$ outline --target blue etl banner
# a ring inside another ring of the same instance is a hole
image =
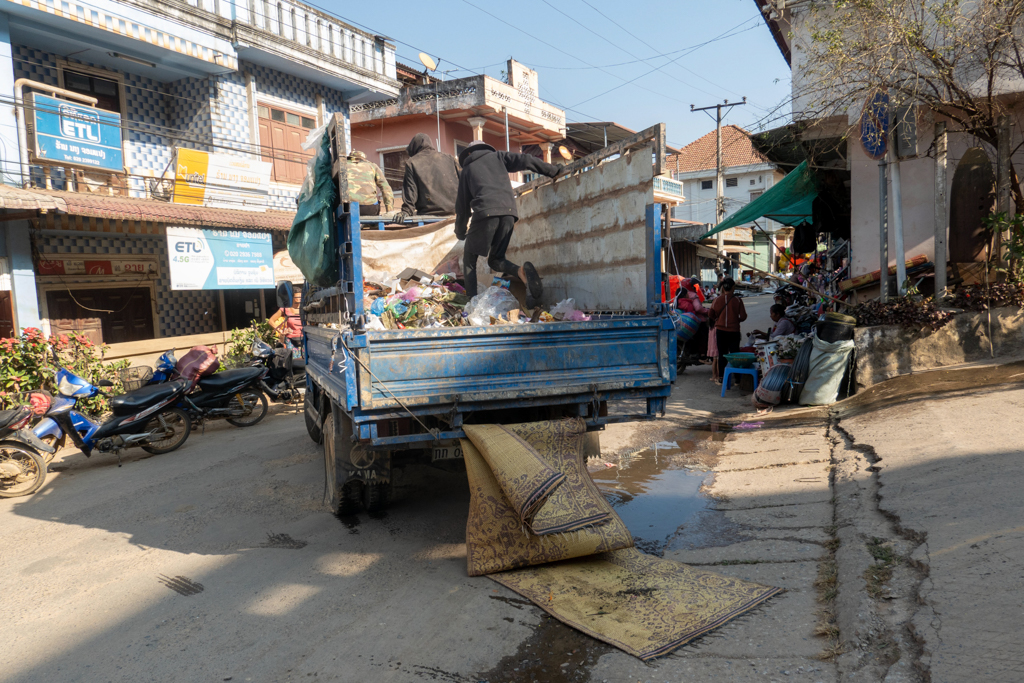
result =
[[[272,238],[269,232],[202,229],[167,226],[166,231],[167,237],[169,269],[172,290],[258,289],[274,287],[273,254]]]
[[[86,167],[115,172],[124,172],[124,163],[120,114],[31,92],[28,97],[33,114],[35,139],[35,155],[37,159],[62,164]]]

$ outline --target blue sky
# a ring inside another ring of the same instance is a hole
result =
[[[754,0],[653,0],[518,0],[512,3],[489,0],[445,0],[342,3],[337,0],[314,0],[314,5],[397,41],[399,61],[416,65],[419,50],[440,59],[438,71],[460,69],[444,77],[455,78],[481,72],[499,78],[509,56],[538,70],[541,99],[566,109],[568,121],[615,121],[636,131],[658,122],[666,122],[669,143],[681,147],[713,129],[715,123],[703,113],[690,113],[690,103],[700,107],[747,96],[749,105],[733,108],[726,122],[756,129],[771,115],[773,127],[784,123],[769,112],[788,97],[790,71],[758,13]]]

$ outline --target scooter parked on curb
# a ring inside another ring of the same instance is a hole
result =
[[[268,372],[260,386],[272,400],[283,403],[299,402],[303,400],[305,385],[305,361],[300,357],[296,357],[293,348],[273,348],[263,340],[255,339],[250,349],[250,353],[253,358],[251,363],[253,367],[266,367]]]
[[[29,408],[21,406],[13,409],[0,411],[0,498],[10,498],[28,495],[38,491],[45,481],[47,470],[47,455],[51,455],[56,451],[53,447],[44,443],[29,430],[25,428],[33,417],[33,411]]]
[[[247,427],[255,425],[265,417],[269,408],[267,395],[262,388],[264,378],[268,371],[266,367],[246,367],[226,370],[188,380],[171,379],[178,377],[178,362],[172,349],[161,355],[148,386],[158,386],[167,381],[189,381],[187,392],[177,405],[187,412],[195,427],[207,420],[225,419],[228,423],[238,427]]]
[[[51,436],[59,448],[69,435],[74,444],[89,458],[94,451],[117,454],[120,462],[120,452],[126,448],[139,447],[152,454],[162,454],[175,450],[185,443],[191,431],[191,422],[188,415],[174,404],[181,400],[188,388],[188,383],[181,380],[146,387],[110,398],[111,417],[102,423],[75,409],[78,400],[106,394],[98,387],[58,365],[56,376],[58,395],[54,397],[45,415],[31,431],[41,441]],[[99,386],[112,386],[110,382],[103,380]]]

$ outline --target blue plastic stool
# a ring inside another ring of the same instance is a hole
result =
[[[753,378],[754,390],[756,391],[758,384],[758,367],[742,368],[737,368],[730,365],[726,365],[722,383],[723,388],[721,394],[722,398],[726,396],[726,391],[730,388],[732,375],[736,374],[745,375],[749,375]]]

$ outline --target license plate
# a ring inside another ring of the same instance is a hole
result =
[[[434,447],[432,450],[432,462],[443,460],[458,459],[463,459],[463,453],[461,447],[457,446],[450,447]]]

